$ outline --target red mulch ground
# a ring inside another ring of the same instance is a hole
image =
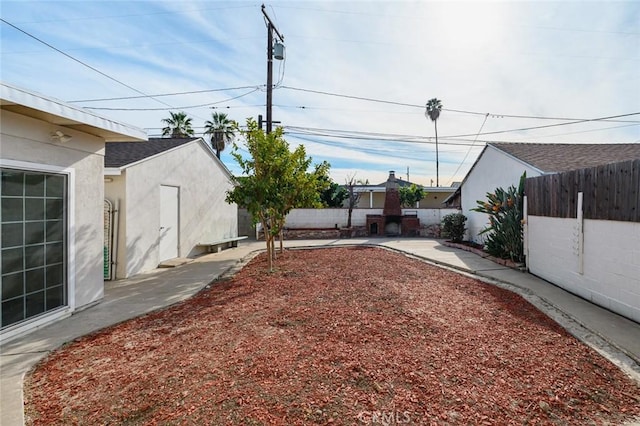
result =
[[[619,424],[640,414],[639,400],[640,388],[606,360],[568,334],[522,298],[507,291],[379,248],[337,248],[287,252],[278,259],[278,272],[267,275],[264,255],[255,259],[231,280],[219,283],[183,303],[83,338],[53,353],[25,379],[27,424],[239,424],[464,424]]]

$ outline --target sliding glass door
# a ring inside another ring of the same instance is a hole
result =
[[[0,274],[1,302],[0,307],[1,327],[4,328],[57,309],[68,304],[68,296],[66,262],[67,254],[67,223],[68,187],[66,174],[26,171],[2,167],[0,187],[1,207],[0,212],[1,240],[0,261],[1,269]]]

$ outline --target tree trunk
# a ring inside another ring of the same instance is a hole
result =
[[[272,235],[270,240],[271,250],[272,261],[274,261],[276,260],[275,241],[275,237],[276,236]],[[271,272],[273,272],[273,269],[271,269]]]
[[[352,216],[352,208],[349,208],[348,211],[348,215],[347,228],[351,228]]]
[[[274,256],[273,251],[273,239],[270,228],[268,220],[262,215],[260,215],[260,221],[262,225],[264,235],[266,244],[266,252],[268,260],[268,271],[273,273],[273,260]]]
[[[272,246],[272,237],[270,235],[266,237],[267,250],[268,266],[268,272],[273,272],[273,267]]]

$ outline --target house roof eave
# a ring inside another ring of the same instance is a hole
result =
[[[96,136],[108,141],[126,141],[130,142],[143,141],[148,139],[146,132],[139,128],[98,115],[88,110],[71,105],[57,99],[49,97],[4,83],[0,81],[0,109],[40,120],[63,128],[67,128]]]

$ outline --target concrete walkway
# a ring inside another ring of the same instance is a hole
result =
[[[224,274],[230,274],[242,266],[246,258],[264,249],[264,242],[244,241],[236,248],[203,256],[187,264],[175,268],[158,270],[129,279],[105,283],[105,295],[101,303],[67,318],[9,342],[0,347],[0,425],[24,425],[22,386],[24,374],[51,351],[78,337],[188,298]],[[436,239],[375,239],[320,240],[286,241],[285,246],[291,248],[349,245],[372,245],[381,246],[470,275],[517,292],[559,323],[570,332],[609,359],[631,376],[640,382],[640,325],[577,297],[532,275],[507,268],[468,252],[442,245]]]

